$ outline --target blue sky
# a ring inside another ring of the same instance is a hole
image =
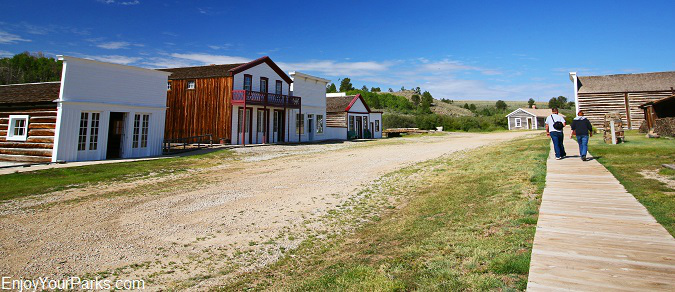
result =
[[[466,99],[545,100],[558,95],[572,96],[568,72],[577,70],[580,75],[613,74],[675,70],[675,17],[675,1],[329,1],[206,1],[92,0],[74,1],[2,1],[0,12],[0,57],[27,51],[39,51],[52,55],[61,54],[152,68],[243,62],[268,55],[286,71],[296,70],[330,79],[337,83],[339,78],[350,77],[357,88],[363,85],[395,89],[417,87],[428,90],[437,98]]]

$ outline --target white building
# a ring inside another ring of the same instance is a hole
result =
[[[372,111],[368,106],[360,94],[353,96],[348,96],[344,93],[338,93],[336,94],[329,94],[326,99],[327,123],[327,129],[329,134],[338,139],[382,138],[382,112]]]
[[[0,147],[6,149],[0,156],[0,160],[36,162],[79,161],[153,156],[161,155],[165,120],[167,77],[169,73],[129,66],[101,62],[65,56],[58,56],[63,62],[62,78],[60,82],[1,86],[0,91],[0,106],[8,117],[0,116],[0,125],[7,123],[5,134],[1,132]]]
[[[291,131],[290,142],[298,142],[298,138],[302,142],[307,142],[334,139],[338,138],[331,135],[326,130],[325,120],[326,114],[326,99],[325,95],[326,87],[330,80],[325,79],[294,71],[289,73],[293,81],[291,87],[292,95],[299,96],[302,98],[301,109],[297,109],[291,110],[291,117],[294,117],[295,122],[290,124]]]

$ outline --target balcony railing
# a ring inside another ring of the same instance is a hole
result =
[[[232,100],[233,104],[240,104],[263,105],[280,107],[295,108],[300,108],[301,104],[301,97],[277,94],[243,90],[233,90]]]

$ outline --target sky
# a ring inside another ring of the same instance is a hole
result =
[[[435,98],[489,100],[526,100],[530,98],[543,102],[554,96],[574,96],[568,73],[575,70],[580,76],[668,71],[675,71],[675,1],[523,1],[280,1],[169,1],[130,0],[14,1],[0,0],[0,58],[27,51],[44,53],[50,56],[67,55],[148,68],[160,68],[246,62],[267,55],[286,71],[298,71],[332,80],[337,84],[340,78],[349,77],[355,87],[379,87],[383,90],[420,87],[432,93]]]

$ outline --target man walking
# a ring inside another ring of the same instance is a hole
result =
[[[558,114],[558,108],[552,108],[552,114],[546,119],[545,124],[546,131],[548,136],[550,136],[554,146],[555,155],[557,160],[565,158],[566,154],[563,143],[563,129],[565,126],[565,119]]]
[[[588,149],[588,144],[589,136],[592,136],[593,132],[591,123],[584,115],[583,111],[579,111],[577,117],[573,121],[571,125],[572,133],[570,138],[573,138],[576,134],[577,141],[579,145],[579,151],[582,161],[587,161],[586,157]]]

